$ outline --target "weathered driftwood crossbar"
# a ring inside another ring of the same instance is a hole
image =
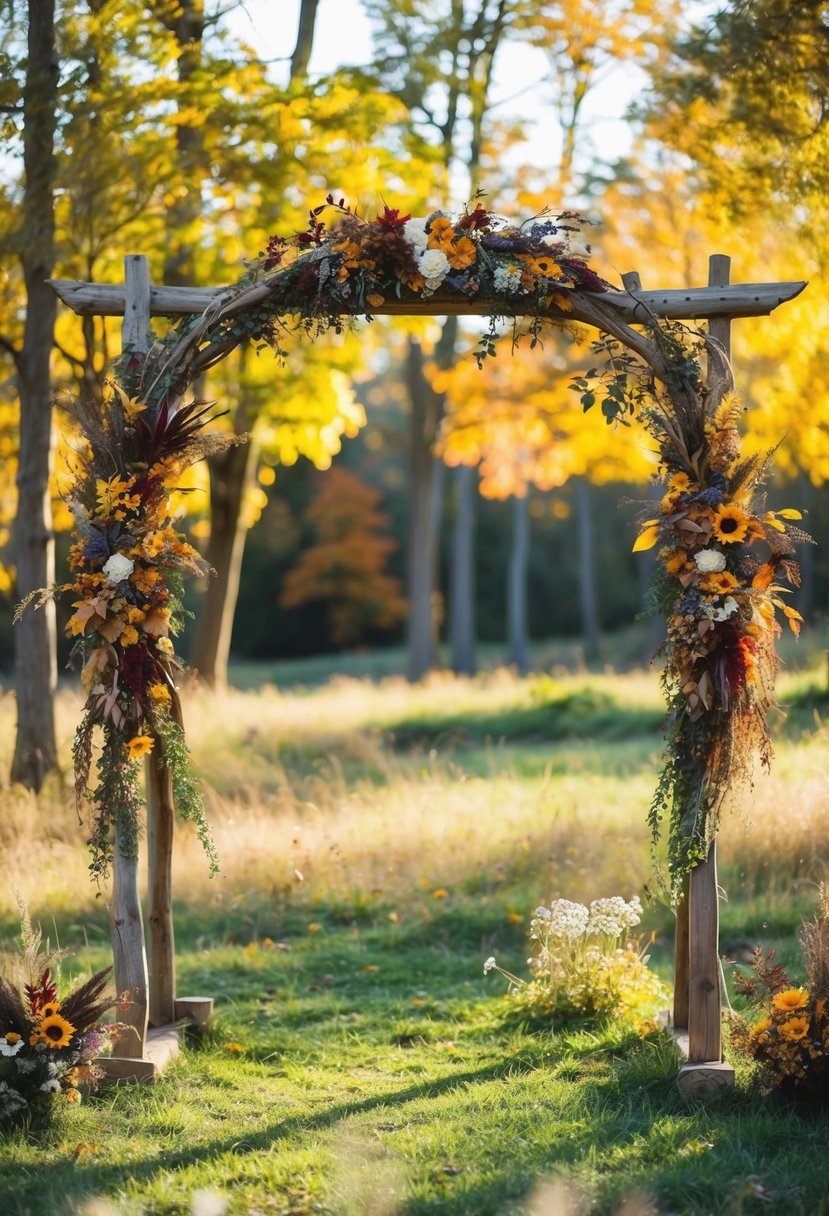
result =
[[[111,928],[118,989],[131,988],[138,995],[129,1018],[135,1029],[134,1047],[123,1052],[138,1058],[123,1061],[122,1075],[152,1075],[155,1066],[148,1060],[147,1021],[161,1028],[183,1016],[204,1017],[210,1002],[176,1000],[171,890],[173,804],[169,775],[153,752],[147,759],[150,962],[148,969],[135,863],[120,856],[116,843]],[[372,315],[548,316],[552,319],[581,321],[612,333],[623,327],[624,339],[633,350],[646,344],[631,327],[654,318],[677,320],[705,319],[725,359],[729,361],[731,319],[767,315],[802,292],[806,282],[729,284],[730,259],[718,255],[710,258],[708,286],[685,290],[643,290],[637,273],[623,275],[625,291],[602,293],[580,292],[573,313],[496,300],[442,297],[439,293],[424,300],[388,300],[372,309]],[[680,1084],[689,1092],[702,1093],[733,1083],[733,1070],[722,1062],[720,971],[716,847],[712,845],[708,860],[692,870],[684,898],[677,909],[676,976],[673,1014],[674,1035],[689,1061],[680,1071]],[[79,315],[123,316],[123,345],[145,354],[150,344],[150,317],[199,315],[222,304],[224,317],[264,301],[271,290],[267,281],[247,287],[236,299],[237,288],[151,287],[145,257],[134,255],[126,257],[124,285],[55,280],[51,283],[59,298]],[[282,305],[284,314],[307,312],[308,299]]]
[[[633,323],[649,315],[678,320],[718,317],[742,317],[768,315],[778,306],[796,297],[806,286],[805,281],[794,282],[734,284],[685,290],[640,291],[634,290],[595,295],[596,300],[608,305],[621,317]],[[125,309],[125,286],[116,284],[102,284],[72,280],[52,280],[51,285],[61,300],[79,315],[123,316]],[[451,300],[433,296],[428,299],[407,302],[388,300],[371,310],[373,315],[456,315],[487,316],[506,308],[503,301],[461,299]],[[150,311],[152,315],[175,316],[198,314],[230,288],[223,287],[160,287],[150,287]],[[246,304],[251,305],[267,298],[269,291],[267,283],[247,295]],[[297,303],[296,312],[307,308],[307,301]],[[520,315],[539,315],[529,311]]]

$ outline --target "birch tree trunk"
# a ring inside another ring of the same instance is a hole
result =
[[[520,674],[525,674],[529,669],[527,606],[527,585],[530,531],[529,497],[513,497],[512,515],[513,529],[513,543],[508,570],[508,595],[507,599],[509,662],[515,666]]]
[[[54,26],[55,0],[30,0],[28,7],[28,59],[24,92],[24,159],[25,181],[21,243],[27,306],[22,349],[16,356],[21,414],[17,520],[14,526],[18,597],[55,582],[55,563],[49,485],[53,454],[50,365],[57,301],[46,281],[51,277],[54,260],[54,226],[53,183],[58,71]],[[48,604],[38,611],[27,610],[15,630],[15,669],[18,720],[11,778],[38,791],[46,774],[57,766],[53,698],[56,682],[56,629],[54,604]]]
[[[455,472],[456,506],[449,591],[449,637],[452,655],[452,667],[455,673],[473,675],[476,669],[475,641],[476,637],[476,615],[474,553],[476,489],[476,469],[461,465]]]

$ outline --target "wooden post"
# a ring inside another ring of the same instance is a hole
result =
[[[149,1023],[155,1027],[168,1025],[175,1021],[175,970],[172,910],[172,858],[174,823],[174,807],[170,772],[162,763],[160,740],[156,739],[155,747],[145,760],[147,816],[149,960]],[[147,258],[142,255],[128,255],[125,259],[125,310],[122,331],[122,346],[141,356],[146,355],[151,346],[151,288]]]
[[[148,1022],[148,974],[142,916],[137,877],[137,859],[123,856],[121,852],[121,833],[116,825],[114,846],[112,899],[109,914],[116,989],[119,997],[124,996],[124,1002],[118,1011],[118,1019],[127,1029],[120,1035],[114,1047],[114,1055],[135,1059],[144,1056]]]
[[[735,1083],[733,1069],[722,1061],[722,1001],[719,959],[719,919],[716,842],[712,842],[706,859],[692,870],[689,876],[688,897],[688,968],[687,1045],[688,1063],[680,1071],[679,1084],[687,1092],[698,1096]],[[709,335],[718,344],[727,364],[731,358],[731,318],[724,317],[709,320]],[[730,257],[713,254],[709,260],[709,287],[720,287],[728,284],[730,275]],[[712,374],[712,365],[709,361],[709,393],[718,401],[723,395],[726,385],[724,377]],[[679,936],[679,914],[676,928]]]
[[[720,1061],[722,1053],[721,1012],[722,1002],[720,988],[718,943],[719,923],[716,852],[716,843],[712,843],[706,860],[694,867],[689,876],[688,1063]]]
[[[175,1022],[175,958],[172,907],[172,859],[175,815],[170,770],[161,764],[159,740],[145,761],[147,816],[149,959],[150,966],[149,1021],[153,1027],[165,1026]]]
[[[125,994],[130,1003],[120,1011],[119,1019],[136,1033],[125,1032],[119,1039],[115,1053],[123,1057],[140,1058],[144,1055],[148,1021],[148,970],[137,871],[138,859],[123,856],[121,850],[121,833],[116,825],[114,849],[112,902],[110,908],[110,928],[113,951],[115,981],[118,994]],[[148,352],[150,343],[150,286],[146,257],[134,256],[125,257],[125,310],[122,331],[122,343],[137,351]]]
[[[122,326],[122,349],[128,346],[133,352],[146,355],[151,346],[151,289],[147,257],[143,255],[127,255],[124,260],[124,320]]]

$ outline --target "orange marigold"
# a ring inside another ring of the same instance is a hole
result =
[[[461,237],[445,247],[444,251],[451,268],[461,270],[473,265],[477,258],[477,248],[474,242],[467,237]]]
[[[455,235],[454,226],[449,218],[444,216],[437,216],[430,221],[428,239],[428,248],[443,248],[447,252],[444,247],[452,241]]]

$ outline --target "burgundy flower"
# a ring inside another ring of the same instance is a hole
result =
[[[412,218],[411,214],[401,215],[398,209],[393,209],[384,205],[383,214],[376,217],[376,222],[391,230],[395,230],[401,228]]]
[[[477,231],[489,227],[491,223],[491,218],[489,212],[479,202],[472,212],[464,215],[460,218],[456,226],[458,229]]]

